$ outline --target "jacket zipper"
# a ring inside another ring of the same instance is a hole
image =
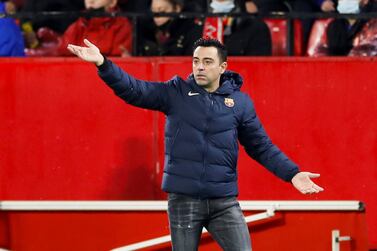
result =
[[[208,145],[208,133],[210,117],[212,110],[214,102],[213,99],[213,94],[209,93],[207,97],[208,97],[209,101],[209,107],[206,119],[206,122],[204,131],[205,147],[203,155],[203,168],[200,179],[201,188],[200,190],[200,194],[204,187],[202,185],[206,172],[207,165],[207,161]]]

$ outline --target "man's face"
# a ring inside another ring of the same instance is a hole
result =
[[[201,86],[207,90],[214,91],[219,87],[219,83],[221,74],[225,71],[227,65],[226,61],[221,63],[216,47],[204,47],[198,46],[195,50],[193,54],[193,70],[194,78],[197,84]]]
[[[112,8],[117,4],[117,0],[85,0],[85,5],[86,9],[94,9],[105,8],[106,12],[107,11]]]

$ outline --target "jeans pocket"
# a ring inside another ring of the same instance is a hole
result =
[[[174,228],[191,228],[196,227],[201,220],[202,216],[201,202],[198,200],[190,198],[190,197],[178,194],[169,194],[168,207],[168,213],[170,226]]]

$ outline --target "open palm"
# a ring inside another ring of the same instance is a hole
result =
[[[84,42],[87,47],[78,46],[76,45],[68,44],[67,49],[74,54],[83,60],[94,63],[98,65],[102,64],[104,59],[98,47],[97,47],[88,40],[84,38]]]
[[[291,181],[295,188],[304,194],[308,194],[317,193],[323,191],[324,189],[316,184],[310,179],[313,178],[317,178],[321,175],[317,174],[308,172],[299,172],[293,177]]]

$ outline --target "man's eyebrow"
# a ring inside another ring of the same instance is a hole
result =
[[[209,57],[204,57],[203,60],[209,60],[214,61],[214,59]],[[193,57],[193,59],[199,59],[200,60],[198,57]]]

